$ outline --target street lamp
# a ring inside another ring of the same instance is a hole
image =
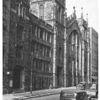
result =
[[[8,70],[7,75],[10,75],[10,72]]]
[[[10,72],[8,70],[6,74],[7,74],[7,84],[8,82],[7,89],[7,95],[9,92],[9,78]]]

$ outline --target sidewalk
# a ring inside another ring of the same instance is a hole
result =
[[[28,98],[32,97],[33,98],[47,95],[57,94],[60,93],[61,90],[65,88],[60,88],[58,89],[49,89],[43,90],[33,91],[32,94],[29,92],[20,93],[10,94],[3,95],[3,100],[23,100],[24,98]]]
[[[49,89],[43,90],[33,91],[32,94],[29,92],[20,93],[10,94],[3,95],[3,100],[23,100],[27,98],[34,98],[44,96],[51,95],[58,94],[62,91],[60,90],[67,89],[64,87],[62,88],[53,89]],[[66,87],[69,88],[71,87]]]
[[[7,95],[3,95],[3,100],[15,100],[17,98],[22,98],[19,96],[15,96],[12,94],[5,94]]]

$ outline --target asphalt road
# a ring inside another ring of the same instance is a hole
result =
[[[29,100],[60,100],[60,94],[56,94],[54,95],[44,96],[42,97],[32,98],[26,99]]]

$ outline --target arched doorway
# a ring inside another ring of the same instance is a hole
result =
[[[57,67],[57,87],[62,87],[63,85],[63,68],[58,66]]]
[[[23,67],[19,66],[16,66],[13,71],[13,89],[16,90],[20,89],[24,89],[24,83],[23,85],[24,81],[24,72]]]

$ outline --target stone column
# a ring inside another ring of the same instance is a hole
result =
[[[82,40],[82,81],[84,81],[84,40]]]
[[[87,50],[87,81],[89,84],[90,80],[90,63],[89,60],[90,62],[90,58],[89,55],[90,57],[89,48],[89,35],[88,37],[89,34],[87,32],[87,37],[88,35],[87,40],[88,45]]]
[[[90,73],[89,62],[89,50],[86,52],[88,52],[87,57],[88,61],[87,59],[87,81],[89,84],[90,79],[89,78],[90,74],[89,71]]]
[[[56,27],[54,25],[54,33],[53,46],[53,87],[56,87]]]
[[[66,39],[65,37],[64,44],[64,87],[66,87]]]
[[[90,39],[90,80],[92,83],[92,58],[93,60],[92,55],[92,29],[91,27],[89,31]]]
[[[80,39],[79,42],[79,82],[83,81],[82,80],[82,52],[81,49],[82,51],[81,41]]]
[[[66,11],[64,17],[65,24],[64,22],[65,27],[64,36],[64,87],[68,86],[67,85],[66,81],[67,83],[66,78],[67,78],[66,75],[67,75],[66,72],[67,69],[65,68],[67,67],[66,62],[67,48],[66,49],[67,44],[66,41],[67,43],[66,39],[67,37],[66,33],[67,35],[66,28]]]
[[[74,55],[73,51],[74,53],[75,47],[74,49],[75,39],[74,40],[75,36],[73,32],[71,40],[71,46],[72,58],[71,62],[72,72],[72,85],[73,87],[75,82],[73,81],[75,81],[74,76],[75,69],[74,71],[75,67],[75,60],[73,60]]]
[[[53,20],[54,18],[53,24],[54,30],[53,43],[53,86],[55,89],[56,85],[56,35],[57,31],[56,22],[56,5],[55,0],[53,2],[54,9],[53,10]]]
[[[72,61],[72,86],[74,86],[74,61]]]
[[[77,60],[78,56],[77,54],[78,52],[77,48],[78,46],[78,35],[76,33],[75,38],[75,63],[76,75],[76,84],[78,84],[78,58]]]

